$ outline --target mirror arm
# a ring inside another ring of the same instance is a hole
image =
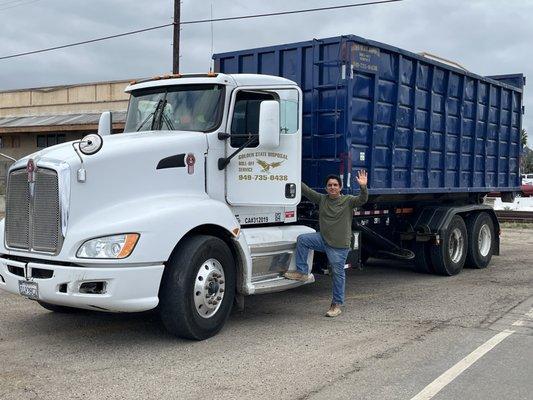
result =
[[[219,170],[223,170],[228,165],[232,158],[233,158],[246,147],[259,137],[257,136],[259,135],[253,135],[249,140],[245,142],[236,150],[228,157],[226,158],[223,157],[218,159],[218,168]]]
[[[228,133],[224,132],[218,132],[218,139],[221,140],[225,140],[231,137],[232,136]]]
[[[14,162],[15,162],[18,160],[14,158],[2,153],[0,153],[0,156],[10,160]]]

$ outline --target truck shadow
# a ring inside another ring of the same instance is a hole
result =
[[[123,313],[117,314],[83,310],[70,314],[63,314],[46,311],[36,303],[31,305],[31,310],[10,323],[10,330],[21,332],[30,336],[39,336],[42,343],[74,343],[84,341],[88,344],[92,342],[106,343],[113,346],[129,346],[137,342],[148,342],[164,344],[184,344],[197,342],[176,338],[167,332],[161,322],[156,310],[139,313]],[[316,275],[316,282],[289,291],[246,297],[244,312],[234,309],[228,320],[228,326],[218,335],[239,334],[238,330],[246,330],[251,327],[255,329],[267,329],[274,323],[282,322],[286,319],[307,319],[322,315],[329,305],[331,293],[331,278],[327,275]],[[355,293],[363,303],[370,289],[387,275],[392,282],[411,280],[415,277],[428,278],[429,275],[417,274],[409,263],[389,260],[372,260],[362,269],[347,269],[346,289],[347,295]]]

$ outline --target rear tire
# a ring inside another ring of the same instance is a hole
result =
[[[57,305],[52,304],[40,301],[37,302],[41,305],[41,306],[47,310],[58,313],[69,314],[83,312],[86,310],[84,310],[72,307]]]
[[[235,293],[235,269],[233,257],[229,248],[221,239],[210,236],[195,236],[186,239],[173,254],[170,259],[163,275],[159,296],[160,300],[159,304],[161,320],[168,331],[176,336],[196,340],[201,340],[214,336],[222,329],[231,311]],[[217,301],[215,305],[210,302]]]
[[[495,248],[495,239],[494,224],[489,214],[485,212],[481,212],[473,215],[467,219],[468,245],[468,249],[466,262],[466,266],[479,269],[486,268],[490,262]]]
[[[468,246],[468,239],[466,226],[462,216],[455,215],[446,229],[443,235],[440,245],[433,245],[430,249],[431,260],[436,272],[441,275],[450,276],[460,273],[464,266],[467,254]]]

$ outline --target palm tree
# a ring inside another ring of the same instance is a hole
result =
[[[520,142],[523,148],[527,146],[527,141],[528,137],[527,133],[525,129],[521,129]]]

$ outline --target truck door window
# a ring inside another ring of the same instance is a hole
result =
[[[231,127],[231,141],[230,143],[233,148],[237,148],[250,139],[254,135],[258,135],[259,121],[259,115],[260,103],[265,100],[276,100],[275,94],[241,91],[237,94],[235,103]],[[258,146],[258,139],[246,147],[254,148]]]
[[[280,90],[276,92],[279,96],[280,104],[280,114],[281,134],[295,134],[298,130],[298,118],[299,106],[298,91],[291,89],[289,90]]]

